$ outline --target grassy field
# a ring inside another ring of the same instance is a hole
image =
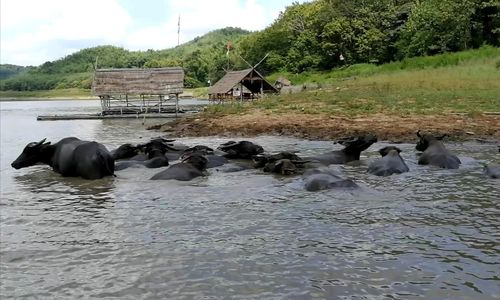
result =
[[[91,94],[90,90],[80,89],[55,89],[53,90],[29,91],[0,91],[0,100],[13,100],[11,99],[20,100],[45,99],[95,99]]]
[[[295,83],[316,83],[321,88],[292,94],[273,96],[251,103],[210,106],[206,112],[217,115],[244,113],[250,110],[263,110],[268,114],[298,112],[308,114],[322,114],[348,116],[354,116],[379,114],[398,115],[436,115],[446,113],[464,113],[473,115],[485,112],[500,112],[500,48],[484,47],[480,49],[456,53],[408,59],[403,61],[378,66],[374,65],[356,65],[326,73],[306,73],[288,77]]]

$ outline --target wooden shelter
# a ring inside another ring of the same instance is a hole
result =
[[[263,76],[253,68],[243,70],[226,72],[226,75],[211,87],[210,87],[208,92],[210,100],[221,102],[227,100],[245,100],[258,98],[267,93],[277,93],[278,91],[275,87],[265,80]]]
[[[178,113],[178,104],[179,94],[183,93],[184,72],[182,68],[178,67],[170,68],[134,69],[96,69],[92,89],[93,94],[97,96],[101,99],[102,115],[116,114],[132,114],[173,112]]]

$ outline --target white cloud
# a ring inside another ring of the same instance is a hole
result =
[[[35,1],[21,0],[2,0],[0,4],[1,40],[1,62],[27,65],[32,64],[37,65],[45,61],[59,58],[70,53],[71,49],[64,47],[65,42],[72,42],[85,40],[94,41],[102,41],[106,43],[117,44],[121,42],[126,35],[131,19],[127,12],[115,0],[96,0],[76,1],[54,0]]]
[[[261,30],[272,22],[291,0],[267,1],[257,2],[257,0],[198,0],[165,0],[168,9],[166,20],[156,20],[156,26],[140,27],[140,22],[134,21],[119,0],[0,0],[1,41],[0,62],[24,65],[38,65],[48,60],[55,60],[71,53],[78,49],[106,44],[121,46],[131,50],[163,49],[177,46],[177,29],[178,15],[181,14],[181,24],[180,43],[186,42],[209,31],[229,26],[238,27],[249,30]]]
[[[187,42],[210,31],[230,26],[254,31],[263,29],[273,21],[285,7],[285,3],[278,9],[270,10],[253,0],[247,0],[243,1],[237,0],[188,1],[183,0],[167,0],[166,3],[170,13],[169,19],[158,26],[145,28],[136,31],[129,35],[125,43],[126,48],[137,50],[154,49],[163,49],[176,46],[178,37],[177,33],[178,19],[180,14],[180,43]],[[288,3],[293,1],[284,1]]]

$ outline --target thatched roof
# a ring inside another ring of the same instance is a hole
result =
[[[226,75],[217,82],[209,89],[208,94],[223,94],[227,93],[232,90],[235,86],[241,82],[247,89],[253,93],[259,93],[262,85],[264,92],[277,92],[276,88],[264,79],[262,75],[252,68],[243,70],[226,72]]]
[[[95,71],[95,76],[92,88],[94,94],[98,96],[111,95],[122,95],[126,94],[133,95],[157,95],[178,94],[183,92],[184,70],[178,66],[171,68],[134,69],[100,69]]]

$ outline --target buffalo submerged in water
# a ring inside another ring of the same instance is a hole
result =
[[[459,158],[453,154],[446,148],[442,142],[442,139],[447,135],[438,136],[434,136],[430,134],[420,134],[420,131],[417,131],[417,136],[419,140],[416,145],[416,150],[423,152],[419,158],[418,164],[423,165],[431,165],[446,169],[458,169],[461,162]]]
[[[74,137],[67,137],[52,145],[51,142],[45,142],[46,139],[36,142],[29,143],[17,159],[10,165],[16,169],[25,168],[39,163],[46,164],[52,167],[55,172],[67,177],[81,177],[87,179],[98,179],[107,176],[114,175],[114,160],[111,154],[104,145],[93,141],[84,141]]]
[[[18,158],[10,165],[18,169],[41,163],[49,165],[57,172],[64,176],[81,177],[87,179],[97,179],[107,176],[114,175],[114,171],[124,169],[130,166],[143,166],[149,168],[158,168],[168,166],[170,157],[174,160],[180,159],[179,163],[175,164],[151,177],[152,180],[174,180],[188,181],[197,177],[209,175],[206,169],[220,167],[227,164],[229,168],[220,170],[227,172],[241,171],[252,167],[252,165],[241,161],[253,160],[253,168],[261,168],[265,172],[287,175],[303,174],[306,190],[312,191],[335,188],[352,188],[358,186],[353,181],[323,167],[332,164],[345,164],[360,159],[360,154],[378,140],[373,134],[342,139],[337,142],[345,147],[340,150],[332,151],[303,159],[292,152],[280,152],[276,154],[266,154],[261,146],[248,141],[229,141],[219,146],[216,154],[212,148],[202,145],[190,147],[184,145],[174,147],[171,140],[156,138],[147,143],[135,145],[125,144],[110,153],[103,144],[92,141],[84,141],[74,137],[65,138],[54,144],[44,141],[29,143]],[[460,159],[447,150],[441,140],[443,138],[417,132],[419,139],[415,149],[423,152],[417,162],[422,165],[434,165],[442,168],[455,169],[460,165]],[[368,172],[380,176],[409,172],[409,168],[399,154],[401,150],[393,145],[378,150],[382,157],[369,165]],[[496,164],[485,167],[484,173],[490,178],[498,178],[500,170]],[[238,160],[231,163],[232,158]]]

